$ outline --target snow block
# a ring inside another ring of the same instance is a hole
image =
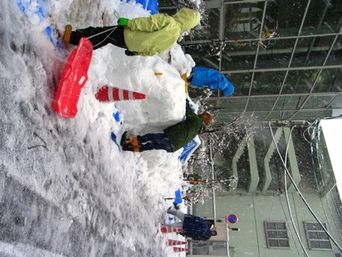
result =
[[[64,67],[60,80],[58,84],[57,92],[53,101],[52,106],[53,110],[62,117],[67,118],[72,118],[76,116],[77,112],[77,106],[79,99],[81,91],[87,81],[88,77],[88,71],[92,55],[93,50],[91,42],[86,38],[82,38],[77,48],[72,51]]]
[[[183,147],[183,151],[182,152],[178,158],[184,166],[186,163],[194,152],[199,146],[202,143],[197,135],[196,137]]]

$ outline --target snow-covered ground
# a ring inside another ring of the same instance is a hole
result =
[[[118,147],[110,138],[111,131],[115,133],[119,139],[125,130],[141,133],[160,130],[182,119],[185,111],[185,100],[184,85],[175,69],[159,57],[127,57],[122,50],[111,45],[94,51],[87,84],[83,90],[78,107],[79,112],[75,119],[62,119],[52,111],[51,105],[61,70],[71,50],[56,50],[42,32],[44,28],[52,23],[62,31],[67,22],[78,28],[89,26],[103,26],[103,16],[106,24],[116,24],[117,16],[134,17],[148,15],[147,11],[134,3],[123,4],[116,0],[45,0],[48,18],[40,20],[35,14],[35,4],[43,1],[22,1],[31,3],[31,8],[22,13],[14,0],[2,0],[0,6],[0,84],[1,88],[0,103],[0,256],[140,256],[181,256],[165,244],[165,235],[159,233],[158,227],[164,219],[166,208],[171,204],[162,198],[172,196],[181,183],[182,169],[178,158],[179,152],[171,154],[164,151],[151,151],[137,154],[120,151]],[[100,103],[94,98],[97,88],[105,84],[138,91],[147,94],[147,100],[122,102],[116,105]],[[121,115],[120,123],[113,119],[113,113],[118,109]],[[163,74],[156,77],[155,72]]]

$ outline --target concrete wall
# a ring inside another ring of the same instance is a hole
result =
[[[229,245],[234,248],[236,256],[243,257],[275,257],[304,256],[303,252],[291,224],[287,207],[285,195],[274,196],[256,195],[228,195],[226,196],[220,196],[216,197],[217,213],[217,218],[221,218],[230,213],[236,214],[239,218],[239,222],[234,227],[240,228],[240,232],[230,231],[230,236]],[[309,250],[307,244],[303,222],[315,222],[315,220],[297,194],[295,193],[289,195],[293,215],[295,223],[300,233],[301,239],[310,257],[334,257],[338,251],[332,242],[333,250]],[[267,248],[264,229],[264,221],[287,221],[287,226],[290,248],[281,248],[271,249]],[[331,216],[336,216],[333,210],[328,208],[330,202],[324,199],[320,199],[318,195],[314,194],[304,195],[312,208],[321,220],[323,222],[327,223],[328,229],[333,234],[340,244],[342,244],[341,234],[341,230],[336,229],[337,225],[340,227],[340,224],[336,224],[336,218],[333,223]],[[199,205],[194,208],[194,212],[196,215],[212,217],[212,205],[211,201],[207,201],[204,205]],[[337,218],[337,222],[342,223]]]

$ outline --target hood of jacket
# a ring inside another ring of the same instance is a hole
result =
[[[180,24],[180,27],[183,33],[184,32],[190,30],[198,24],[200,20],[200,16],[199,12],[196,11],[185,7],[183,7],[173,16],[176,21]]]

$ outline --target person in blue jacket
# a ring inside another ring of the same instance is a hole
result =
[[[192,72],[188,80],[190,81],[191,86],[203,88],[203,87],[207,87],[212,90],[220,90],[222,91],[224,96],[231,96],[234,92],[234,85],[228,80],[226,76],[225,76],[217,70],[203,67],[197,67],[197,66],[192,69]]]
[[[208,222],[208,221],[201,217],[189,214],[185,214],[181,211],[171,207],[166,211],[170,214],[175,216],[179,219],[181,220],[182,228],[183,228],[183,232],[181,233],[183,236],[190,237],[194,240],[209,240],[212,236],[216,236],[217,234],[215,227]]]

